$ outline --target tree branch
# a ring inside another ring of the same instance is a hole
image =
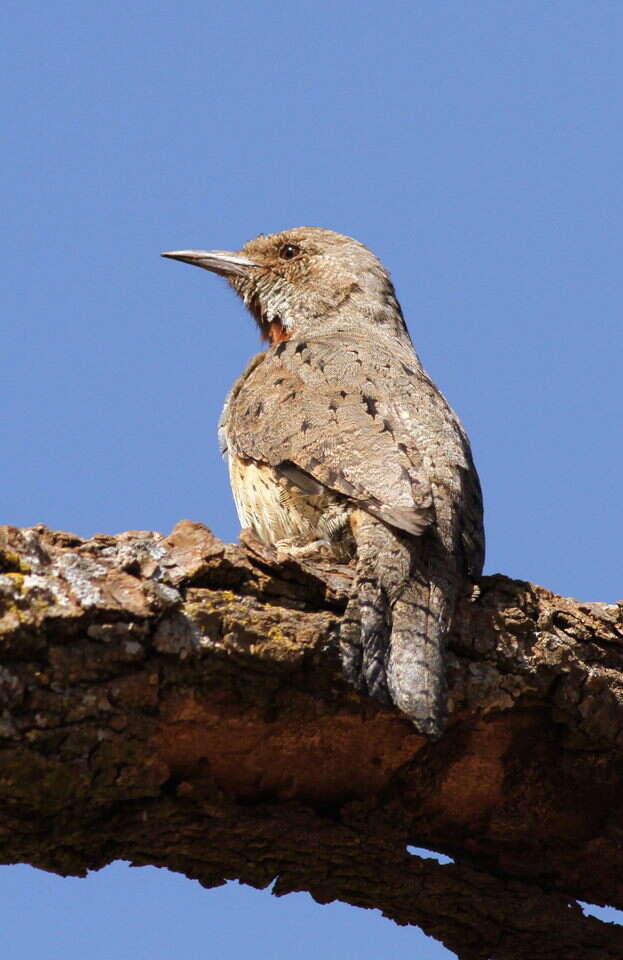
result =
[[[399,923],[418,924],[465,960],[615,959],[623,956],[623,929],[582,915],[575,898],[623,907],[623,834],[619,814],[623,797],[623,607],[562,599],[537,586],[499,576],[484,578],[479,596],[462,599],[449,649],[451,716],[448,732],[436,746],[426,742],[401,715],[355,693],[341,678],[335,636],[349,583],[349,568],[304,562],[279,565],[271,551],[247,537],[241,547],[223,544],[201,525],[183,521],[168,538],[144,531],[82,539],[41,528],[0,528],[0,844],[3,863],[25,862],[62,874],[80,874],[118,859],[169,867],[212,887],[234,877],[260,888],[275,881],[275,894],[307,889],[319,903],[335,899],[379,910]],[[407,844],[443,852],[456,861],[446,866],[408,854]]]

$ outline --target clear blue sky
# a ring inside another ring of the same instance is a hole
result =
[[[596,600],[623,600],[621,580],[622,176],[622,74],[623,8],[618,0],[463,0],[246,2],[36,2],[5,0],[2,17],[3,109],[2,351],[3,395],[0,521],[26,526],[39,521],[84,535],[134,528],[168,530],[183,516],[206,522],[223,538],[236,538],[237,524],[214,434],[223,395],[259,344],[254,326],[222,280],[158,256],[161,250],[189,247],[237,248],[256,234],[309,223],[336,229],[370,244],[391,270],[417,348],[429,372],[459,411],[471,438],[485,493],[489,571],[533,580],[561,593]],[[451,956],[413,930],[400,929],[370,912],[314,905],[304,894],[280,901],[236,887],[214,892],[158,870],[133,871],[117,865],[85,881],[59,879],[24,868],[0,869],[0,920],[14,960],[134,957],[207,956],[224,960],[252,952],[259,960],[318,956],[377,960],[412,952],[423,960]]]

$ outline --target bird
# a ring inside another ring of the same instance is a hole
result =
[[[447,719],[445,648],[459,594],[467,583],[477,584],[484,558],[482,494],[467,436],[456,414],[424,370],[412,342],[389,274],[370,248],[350,237],[320,227],[299,227],[254,238],[239,250],[177,250],[161,254],[224,276],[257,323],[265,348],[254,356],[227,396],[219,425],[220,448],[228,462],[231,485],[240,524],[285,556],[324,554],[353,565],[352,587],[340,626],[339,647],[344,675],[361,693],[396,708],[409,718],[418,732],[434,742],[442,735]]]

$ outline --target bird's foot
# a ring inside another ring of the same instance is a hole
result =
[[[310,542],[311,543],[301,544],[293,539],[282,539],[275,544],[278,562],[282,563],[290,559],[297,558],[307,557],[311,555],[333,555],[332,547],[329,541],[321,539]]]

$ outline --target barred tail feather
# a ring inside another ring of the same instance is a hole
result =
[[[392,702],[412,720],[417,730],[432,739],[437,739],[443,731],[447,698],[444,662],[444,648],[454,603],[454,586],[446,577],[435,576],[433,557],[424,555],[428,549],[422,540],[409,542],[381,521],[366,516],[356,524],[357,564],[352,592],[341,628],[341,652],[345,675],[358,689],[385,703]]]
[[[348,680],[358,689],[389,705],[392,701],[387,684],[387,664],[391,631],[391,621],[389,604],[382,588],[378,582],[368,576],[357,576],[341,629],[341,648],[343,669]]]
[[[392,629],[387,671],[387,683],[393,703],[413,721],[417,730],[434,740],[441,736],[445,724],[447,708],[447,692],[444,661],[445,643],[449,623],[450,605],[447,591],[436,584],[415,580],[407,585],[400,599],[392,607]]]

